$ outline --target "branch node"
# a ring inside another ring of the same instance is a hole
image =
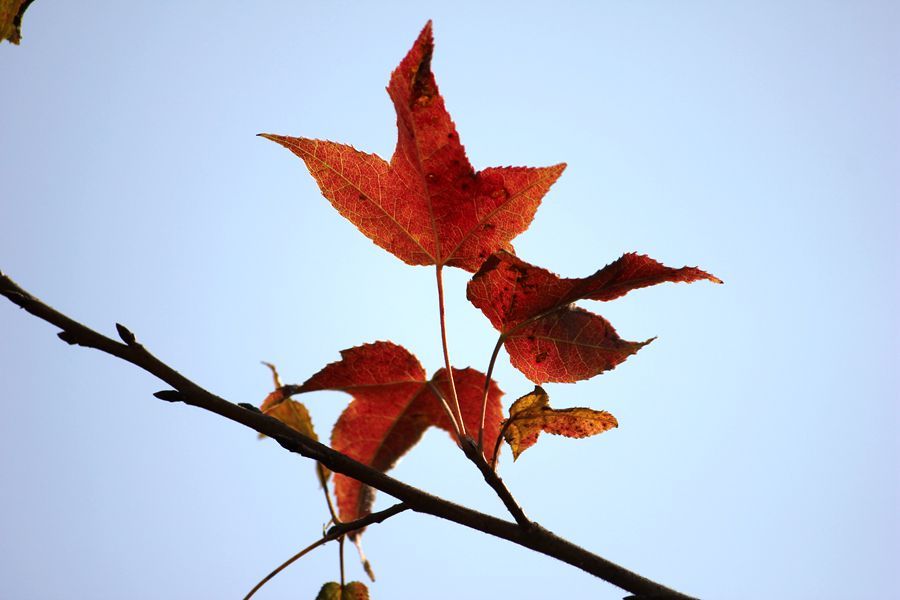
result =
[[[262,414],[260,409],[254,405],[248,403],[244,403],[242,402],[237,405],[247,410]]]
[[[183,402],[184,398],[180,391],[172,390],[162,390],[157,392],[152,395],[159,399],[169,402]]]
[[[115,326],[119,336],[128,346],[136,346],[137,342],[134,334],[126,327],[120,323],[116,323]]]

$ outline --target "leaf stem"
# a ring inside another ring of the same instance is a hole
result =
[[[330,514],[332,522],[336,524],[340,522],[329,492],[327,485],[327,481],[325,467],[320,463],[316,461],[316,468],[321,487],[323,491],[328,510]]]
[[[504,421],[499,433],[494,447],[494,451],[492,456],[491,467],[496,473],[497,464],[497,460],[500,447],[505,434],[512,419],[511,418]]]
[[[492,373],[500,350],[506,338],[502,333],[498,338],[492,353],[487,370],[485,380],[481,410],[481,417],[478,435],[477,447],[481,452],[483,449],[483,437],[486,415],[486,410]],[[496,454],[498,446],[496,446],[494,454],[491,461],[496,465]]]
[[[455,436],[461,445],[463,439],[459,424],[450,407],[440,390],[436,386],[433,381],[429,380],[427,383],[428,386],[438,399],[442,407],[450,420]]]
[[[341,536],[339,539],[339,554],[340,576],[340,580],[341,590],[343,590],[345,583],[344,555],[344,545],[346,536]]]
[[[460,436],[465,438],[466,434],[466,429],[459,403],[452,369],[449,354],[446,331],[444,294],[442,276],[442,265],[436,265],[436,276],[438,296],[439,314],[441,334],[441,340],[444,359],[451,391],[451,395],[458,420]]]

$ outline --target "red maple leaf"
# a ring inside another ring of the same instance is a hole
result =
[[[342,350],[340,361],[329,364],[296,389],[295,393],[322,390],[334,390],[348,392],[354,398],[340,416],[333,429],[331,443],[334,449],[377,470],[387,471],[417,442],[429,427],[435,426],[452,433],[454,427],[435,393],[436,389],[444,399],[449,398],[450,390],[445,368],[440,370],[429,380],[419,361],[406,349],[390,342],[382,341]],[[473,369],[453,369],[461,411],[467,428],[477,431],[481,418],[481,405],[486,375]],[[335,492],[341,521],[352,521],[370,513],[374,495],[373,490],[356,480],[336,473],[334,479]],[[490,441],[488,448],[493,448],[502,422],[501,391],[492,380],[489,387],[487,417],[485,423],[485,439]],[[489,462],[495,457],[491,454],[485,457]]]
[[[286,147],[303,160],[325,196],[339,212],[375,243],[410,265],[453,265],[474,273],[489,255],[500,249],[511,249],[510,241],[529,226],[543,197],[565,168],[565,163],[543,168],[519,167],[495,167],[476,172],[469,162],[430,70],[434,43],[430,20],[409,52],[392,74],[387,90],[397,112],[398,142],[390,163],[375,155],[361,152],[348,145],[327,141],[268,134],[259,134]]]
[[[615,299],[635,289],[665,282],[691,282],[705,279],[721,284],[718,278],[694,267],[670,268],[646,256],[629,253],[586,278],[563,278],[542,268],[534,266],[507,252],[500,251],[487,260],[470,281],[467,288],[467,298],[485,314],[500,334],[512,364],[535,383],[554,382],[572,382],[588,378],[613,368],[652,340],[632,342],[621,339],[610,323],[600,316],[573,306],[574,302],[585,299],[605,301]]]

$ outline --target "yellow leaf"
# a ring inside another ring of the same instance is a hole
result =
[[[511,448],[515,460],[525,450],[534,445],[542,431],[553,434],[574,438],[582,438],[598,434],[618,426],[617,420],[608,412],[582,408],[554,409],[549,406],[549,398],[546,392],[538,385],[532,392],[516,400],[510,408],[510,417],[504,424],[502,432],[504,438]]]
[[[21,22],[25,11],[33,0],[0,0],[0,42],[7,40],[14,44],[19,44],[21,37]]]
[[[275,418],[304,435],[314,440],[318,440],[309,412],[303,403],[286,397],[285,391],[275,365],[263,362],[272,371],[273,381],[276,389],[266,397],[260,407],[260,411],[267,415]],[[317,473],[320,483],[324,488],[330,475],[330,471],[317,462]],[[267,437],[259,433],[259,439]]]

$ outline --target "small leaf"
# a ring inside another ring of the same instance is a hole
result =
[[[0,42],[7,40],[13,44],[18,45],[21,39],[21,24],[24,13],[33,0],[0,0]]]
[[[269,416],[274,417],[306,436],[317,440],[308,409],[300,402],[290,399],[285,399],[266,410],[262,411]]]
[[[318,441],[308,409],[301,402],[288,398],[295,390],[283,386],[275,366],[271,363],[263,362],[271,371],[276,389],[265,398],[259,409],[262,413],[275,418],[309,438]],[[317,473],[320,483],[324,487],[331,472],[317,462]],[[265,434],[258,434],[259,439],[265,438]]]
[[[416,444],[429,427],[435,426],[452,433],[453,427],[432,387],[437,388],[445,399],[451,398],[446,370],[441,369],[429,381],[419,361],[406,349],[390,342],[381,341],[341,351],[341,360],[327,365],[298,388],[303,392],[333,390],[347,392],[354,398],[336,421],[331,438],[332,448],[380,471],[387,471]],[[336,473],[334,480],[335,491],[341,520],[347,522],[369,515],[374,497],[374,490],[354,479]],[[481,404],[486,375],[473,369],[454,369],[453,373],[462,412],[467,429],[477,431],[481,418]],[[485,440],[497,440],[502,417],[501,392],[493,381],[489,385],[488,403],[485,424]]]
[[[393,72],[387,89],[397,114],[398,142],[390,163],[375,155],[361,152],[351,146],[327,141],[268,134],[260,135],[283,146],[302,159],[324,195],[339,212],[375,243],[410,265],[450,265],[474,272],[495,250],[509,247],[509,241],[528,228],[543,197],[565,168],[564,164],[541,168],[519,167],[495,167],[476,172],[470,163],[438,89],[430,67],[434,46],[430,21],[424,28],[410,51]]]
[[[553,434],[574,438],[580,438],[593,436],[618,426],[617,420],[608,412],[582,408],[554,409],[549,406],[549,397],[540,386],[535,386],[534,391],[516,400],[510,408],[510,416],[504,425],[503,436],[513,452],[514,461],[524,451],[535,444],[542,431]]]
[[[370,596],[367,587],[362,583],[358,581],[354,581],[344,585],[342,591],[340,583],[334,582],[329,582],[323,585],[318,594],[315,600],[369,600]]]
[[[632,290],[664,282],[691,282],[705,279],[721,284],[718,278],[693,267],[669,268],[646,256],[629,253],[586,278],[562,278],[546,270],[527,263],[509,252],[499,251],[486,261],[467,285],[467,297],[491,322],[501,333],[512,364],[535,383],[553,382],[572,382],[589,378],[613,368],[652,340],[633,342],[621,339],[610,323],[598,315],[572,306],[575,301],[587,299],[605,301],[620,297]]]

